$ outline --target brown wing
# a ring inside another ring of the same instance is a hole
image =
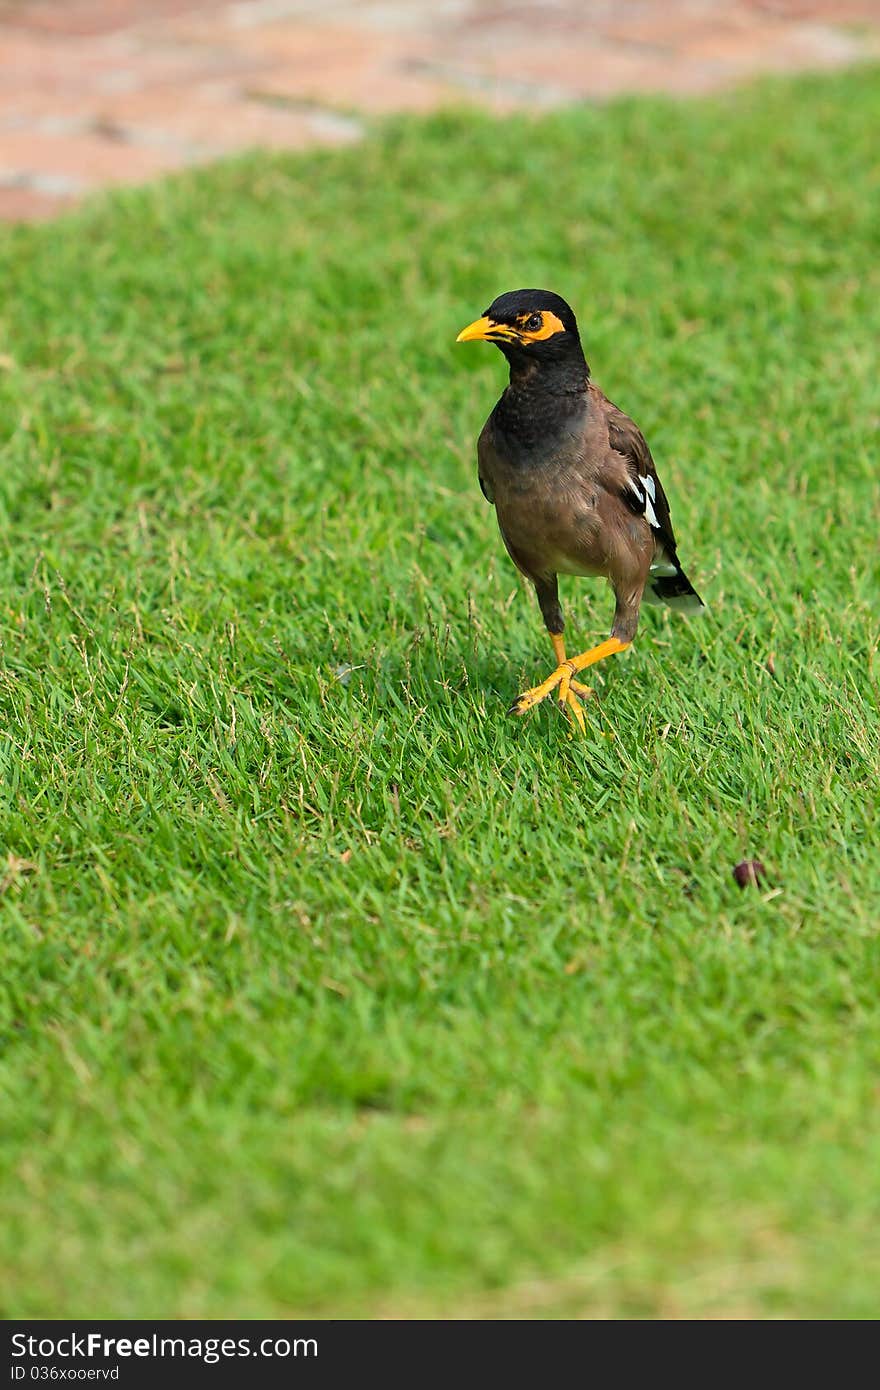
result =
[[[592,384],[591,390],[607,422],[610,447],[623,457],[627,465],[628,481],[621,494],[628,507],[637,514],[645,516],[671,563],[677,564],[676,543],[671,521],[669,505],[647,444],[637,425]]]

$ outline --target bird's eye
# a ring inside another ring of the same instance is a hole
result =
[[[525,326],[528,331],[537,331],[543,326],[543,319],[541,313],[533,313],[528,319]]]

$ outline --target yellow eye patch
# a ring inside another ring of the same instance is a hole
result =
[[[519,316],[517,320],[519,337],[529,341],[543,341],[560,332],[566,332],[565,327],[561,320],[552,311],[540,311],[541,327],[537,329],[528,330],[524,327],[534,315],[526,314]]]

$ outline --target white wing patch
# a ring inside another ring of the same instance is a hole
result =
[[[655,529],[659,529],[659,524],[653,504],[656,500],[656,492],[653,478],[649,476],[639,477],[639,481],[645,489],[645,516],[651,526]]]
[[[628,484],[643,506],[645,517],[653,529],[659,529],[660,524],[653,505],[656,500],[656,491],[654,479],[648,475],[644,476],[639,475],[637,482],[631,478],[628,479]]]
[[[662,550],[650,567],[650,573],[657,577],[672,577],[678,573],[677,567],[669,561]]]

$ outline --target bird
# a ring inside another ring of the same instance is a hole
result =
[[[582,733],[586,726],[581,702],[594,692],[576,678],[583,670],[629,647],[636,636],[642,602],[664,605],[684,613],[702,613],[705,606],[680,565],[668,501],[641,429],[593,383],[573,310],[561,296],[543,289],[521,289],[500,294],[481,317],[459,332],[456,342],[486,341],[497,345],[509,365],[509,382],[481,431],[477,448],[479,485],[487,501],[494,505],[502,538],[513,563],[533,585],[557,663],[549,678],[518,696],[507,713],[523,716],[554,692],[560,708]],[[615,595],[615,612],[609,638],[579,655],[567,658],[558,588],[558,575],[605,576]]]

